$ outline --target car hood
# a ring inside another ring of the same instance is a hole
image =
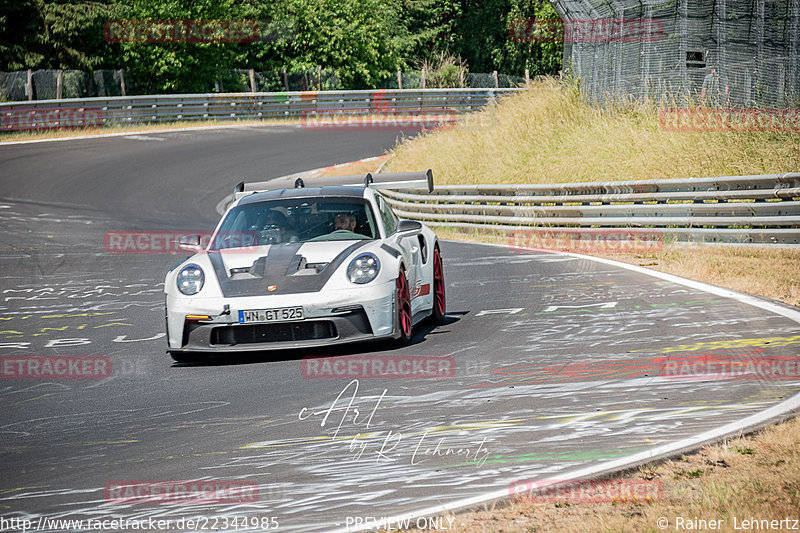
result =
[[[333,241],[279,244],[244,248],[234,248],[208,252],[208,256],[225,297],[248,296],[264,294],[287,294],[319,291],[342,263],[356,250],[373,241],[361,240],[359,241]]]

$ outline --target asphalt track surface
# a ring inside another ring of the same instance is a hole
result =
[[[113,368],[106,379],[17,379],[4,372],[0,385],[0,518],[45,519],[171,519],[164,531],[195,531],[177,522],[180,518],[216,519],[218,531],[248,528],[222,528],[221,516],[265,520],[251,530],[326,531],[366,520],[454,504],[507,489],[514,479],[564,479],[582,468],[603,466],[756,414],[800,391],[797,367],[800,326],[785,316],[687,286],[579,257],[453,242],[443,242],[449,318],[443,327],[419,327],[410,346],[368,344],[345,348],[230,356],[207,365],[177,365],[165,354],[163,278],[167,269],[183,256],[156,254],[112,254],[104,252],[104,233],[110,230],[210,230],[218,218],[214,207],[239,180],[257,180],[374,155],[393,145],[397,132],[313,132],[293,127],[245,128],[173,133],[0,147],[0,202],[2,297],[0,304],[0,355],[107,355]],[[312,355],[338,359],[350,354],[374,361],[401,355],[452,357],[456,374],[440,379],[310,379],[302,358]],[[138,503],[113,501],[103,489],[125,481],[236,480],[258,484],[258,498],[246,503]],[[769,361],[774,367],[770,374],[746,377],[682,375],[676,368],[701,360]],[[43,530],[74,530],[45,521]]]

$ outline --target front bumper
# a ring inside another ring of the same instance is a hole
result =
[[[196,352],[255,351],[314,347],[395,337],[394,318],[394,282],[373,287],[290,295],[208,299],[167,296],[168,352]],[[238,324],[238,310],[268,309],[303,306],[305,319],[299,321]],[[186,315],[209,315],[211,319],[203,320],[187,319]],[[225,305],[229,305],[229,313],[222,315]]]

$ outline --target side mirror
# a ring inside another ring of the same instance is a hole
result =
[[[178,245],[180,249],[191,252],[196,253],[200,252],[202,249],[200,242],[200,234],[190,234],[192,235],[187,235],[180,238]]]
[[[405,220],[401,220],[398,224],[396,232],[398,240],[399,239],[418,235],[422,230],[422,225],[419,221]]]

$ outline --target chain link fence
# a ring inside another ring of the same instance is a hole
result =
[[[115,96],[121,96],[126,95],[124,73],[120,70],[99,70],[90,73],[76,70],[63,70],[42,69],[28,71],[0,72],[0,101],[14,101],[41,100],[63,98],[80,98],[94,96],[100,97]],[[135,88],[128,85],[127,94],[136,94]]]
[[[692,103],[754,107],[800,107],[800,0],[701,0],[696,2],[649,0],[551,0],[562,21],[564,41],[564,64],[581,82],[588,96],[597,102],[628,96],[673,99],[678,105]],[[541,32],[530,31],[531,38],[541,38]]]
[[[134,80],[129,79],[122,70],[101,70],[90,73],[74,70],[35,70],[31,71],[0,72],[0,101],[16,101],[75,98],[140,95]],[[232,69],[228,74],[210,82],[207,91],[221,93],[298,91],[333,90],[346,90],[334,69],[316,68],[290,72],[285,70],[253,71],[246,69]],[[456,78],[445,87],[478,88],[514,88],[525,84],[525,78],[498,74],[487,74],[466,72]],[[423,77],[420,71],[406,71],[389,77],[378,85],[384,89],[398,89],[401,83],[403,89],[423,89]],[[440,87],[437,83],[432,83],[429,78],[426,88]],[[59,93],[59,75],[61,79]],[[33,93],[29,99],[29,90]]]
[[[460,74],[453,74],[452,79],[446,78],[442,81],[439,75],[440,83],[432,83],[429,74],[424,87],[422,72],[417,71],[401,72],[400,77],[403,89],[415,89],[440,87],[449,88],[513,88],[524,86],[526,82],[524,77],[501,74],[497,74],[497,81],[494,73],[476,73],[464,72]],[[399,89],[398,76],[393,76],[384,80],[380,87],[387,89]]]

